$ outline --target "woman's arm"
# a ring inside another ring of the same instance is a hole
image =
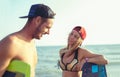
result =
[[[92,52],[85,49],[82,49],[80,50],[82,55],[83,55],[83,58],[81,58],[88,62],[99,64],[108,64],[108,62],[103,55],[92,53]]]
[[[78,62],[77,69],[80,70],[81,70],[85,62],[89,62],[97,64],[102,64],[100,65],[108,64],[108,62],[104,57],[104,56],[99,54],[95,54],[85,49],[80,48],[78,54]]]
[[[97,56],[93,57],[87,57],[84,59],[88,62],[99,64],[108,64],[108,62],[104,57],[103,55],[99,55],[95,54]]]

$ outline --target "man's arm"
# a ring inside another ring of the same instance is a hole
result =
[[[11,40],[8,38],[6,38],[1,41],[0,42],[0,77],[2,77],[2,76],[6,70],[6,69],[8,66],[13,57],[14,52],[13,54],[12,50],[14,49],[12,49]]]
[[[5,57],[1,56],[2,54],[0,52],[0,77],[2,77],[2,76],[6,70],[6,69],[8,66],[10,62],[10,58],[9,60],[8,58],[4,56]]]

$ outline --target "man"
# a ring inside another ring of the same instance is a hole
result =
[[[28,18],[28,20],[23,28],[19,31],[11,34],[7,36],[3,39],[0,42],[0,77],[2,77],[10,63],[11,63],[11,61],[15,60],[19,60],[24,62],[30,65],[30,73],[31,71],[30,77],[35,77],[35,69],[37,61],[37,53],[36,48],[34,43],[34,39],[39,39],[45,34],[49,34],[50,30],[51,26],[52,27],[55,14],[49,6],[42,4],[34,4],[36,5],[32,5],[29,12],[28,16],[19,17],[22,18]]]

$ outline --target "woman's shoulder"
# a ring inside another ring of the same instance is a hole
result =
[[[89,50],[85,48],[81,47],[80,46],[78,50],[80,53],[89,52]]]
[[[87,51],[87,49],[82,47],[79,47],[79,51]]]
[[[81,47],[80,46],[78,51],[83,54],[90,53],[94,53],[94,52],[88,49]]]

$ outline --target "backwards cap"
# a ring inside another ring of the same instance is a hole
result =
[[[44,18],[54,18],[55,14],[49,6],[42,4],[35,4],[31,6],[29,13],[27,16],[23,16],[19,18],[28,18],[33,17],[40,16]]]
[[[86,32],[84,27],[81,26],[77,26],[72,29],[76,31],[77,31],[81,37],[83,41],[86,37]]]

